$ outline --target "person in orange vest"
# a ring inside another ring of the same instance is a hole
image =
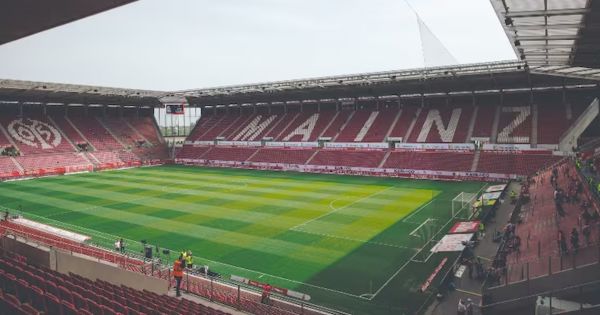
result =
[[[173,275],[176,281],[176,296],[179,297],[181,296],[180,289],[180,287],[183,275],[183,271],[185,267],[185,264],[184,260],[183,255],[180,255],[178,259],[174,262],[173,271]]]

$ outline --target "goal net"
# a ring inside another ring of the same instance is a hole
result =
[[[431,247],[437,242],[439,237],[439,233],[441,228],[439,220],[432,218],[428,218],[424,221],[410,233],[412,243],[411,244],[413,248],[418,248],[419,250],[415,256],[413,257],[413,261],[418,262],[424,262],[428,260],[432,253],[430,251]]]
[[[462,192],[452,199],[452,214],[453,218],[460,219],[469,219],[474,215],[472,207],[476,199],[477,195],[478,194],[465,192]]]

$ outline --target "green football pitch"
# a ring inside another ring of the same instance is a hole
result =
[[[186,249],[193,250],[196,264],[205,264],[225,277],[237,275],[308,294],[312,297],[311,302],[355,314],[412,314],[431,298],[435,291],[419,292],[419,288],[443,259],[454,260],[456,256],[439,253],[431,254],[429,250],[435,239],[439,239],[452,223],[452,199],[462,192],[476,193],[485,187],[483,183],[469,182],[448,182],[230,169],[201,168],[182,166],[161,166],[43,178],[34,180],[0,183],[0,207],[21,209],[28,217],[93,236],[94,241],[110,248],[117,237],[126,238],[131,247],[143,239],[154,245],[177,252]]]

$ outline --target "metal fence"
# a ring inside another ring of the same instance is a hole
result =
[[[520,297],[495,303],[492,303],[481,306],[481,311],[484,315],[507,314],[511,312],[518,313],[528,312],[532,314],[600,314],[600,280],[591,280],[585,283],[542,292],[535,294]],[[568,310],[561,309],[561,305],[566,305]]]

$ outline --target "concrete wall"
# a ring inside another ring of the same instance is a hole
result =
[[[125,285],[140,290],[146,290],[160,294],[166,294],[168,290],[168,281],[125,270],[113,264],[102,262],[90,257],[41,246],[36,243],[32,243],[20,238],[16,239],[9,237],[4,237],[0,239],[0,245],[4,251],[13,252],[25,256],[31,264],[46,267],[59,272],[66,274],[70,272],[77,274],[92,280],[100,279],[116,285]]]
[[[1,239],[2,249],[10,252],[14,252],[21,255],[27,257],[29,261],[33,264],[50,268],[50,257],[53,256],[50,248],[40,245],[36,243],[28,242],[24,239],[20,238],[16,239],[6,236]]]
[[[116,285],[125,285],[140,290],[146,290],[160,294],[166,294],[168,290],[168,281],[148,276],[138,273],[122,269],[113,264],[91,260],[87,257],[58,251],[56,253],[56,271],[63,273],[67,273],[71,272],[93,280],[100,279]]]

